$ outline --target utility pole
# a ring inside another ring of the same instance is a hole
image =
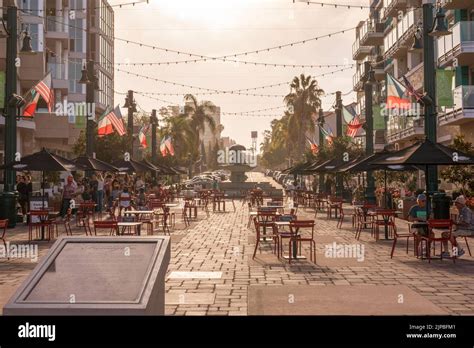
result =
[[[433,14],[434,10],[433,1],[427,0],[423,0],[423,30],[424,70],[424,89],[428,96],[432,99],[433,103],[426,103],[424,110],[425,115],[424,120],[425,134],[427,139],[435,143],[437,142],[437,112],[436,107],[435,64],[434,37],[430,35],[434,18]],[[428,189],[428,194],[432,194],[438,190],[438,179],[437,166],[428,166],[426,176],[426,181]]]
[[[133,90],[129,90],[128,93],[127,97],[128,103],[128,134],[130,141],[130,153],[132,157],[134,154],[134,136],[133,138],[134,131],[133,116],[135,111],[133,105],[134,105],[134,101]]]
[[[370,77],[372,70],[370,62],[365,62],[364,66],[365,70],[364,82],[365,98],[365,120],[366,142],[366,156],[371,156],[374,152],[374,143],[373,120],[373,86]],[[376,202],[375,191],[375,180],[373,176],[373,171],[367,171],[367,184],[365,197],[367,202],[373,204]]]
[[[86,84],[86,101],[87,105],[94,105],[93,109],[94,115],[94,119],[90,119],[87,115],[86,132],[86,155],[89,157],[95,157],[95,93],[95,89],[96,81],[95,83],[94,62],[90,54],[89,44],[87,44],[88,50],[87,56],[89,57],[87,63],[86,70],[87,68],[87,75],[90,82]],[[92,36],[89,31],[90,27],[89,26],[90,19],[89,13],[87,18],[88,28],[88,36],[87,40],[90,42]],[[88,9],[89,12],[89,6]]]
[[[342,94],[339,90],[336,93],[336,136],[339,140],[343,135],[342,128]],[[337,173],[336,176],[336,197],[342,197],[343,195],[343,178],[341,173]]]
[[[152,112],[150,119],[151,127],[151,160],[152,164],[157,164],[157,138],[156,133],[157,131],[158,121],[156,109],[153,109]],[[156,172],[154,172],[152,177],[156,178]]]
[[[17,123],[16,119],[17,107],[16,103],[12,103],[12,97],[17,91],[17,69],[15,63],[17,56],[17,7],[12,6],[7,9],[7,27],[8,31],[7,44],[6,71],[5,106],[5,139],[4,150],[5,154],[4,163],[7,164],[14,162],[16,155],[16,140]],[[4,190],[0,204],[0,218],[9,220],[9,227],[16,227],[16,207],[17,193],[15,192],[16,174],[14,170],[9,169],[4,171]]]
[[[323,127],[325,122],[324,119],[324,112],[322,108],[322,106],[319,110],[319,116],[318,120],[319,128],[319,149],[321,150],[324,146],[324,135],[322,131],[322,127]],[[323,193],[325,189],[325,177],[323,173],[319,173],[318,175],[319,179],[319,193]]]

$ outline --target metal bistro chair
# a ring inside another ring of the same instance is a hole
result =
[[[272,239],[275,245],[274,253],[277,249],[277,238],[274,234],[274,223],[276,219],[276,213],[271,211],[268,212],[258,212],[258,215],[254,219],[254,223],[256,231],[256,242],[254,251],[253,255],[253,259],[255,258],[257,250],[260,244],[262,238],[265,239],[267,238]],[[266,234],[267,229],[271,230],[271,236]]]
[[[299,251],[301,254],[301,246],[303,242],[308,242],[310,245],[310,259],[312,262],[316,262],[316,243],[314,239],[314,232],[315,220],[296,220],[290,222],[290,229],[291,235],[289,243],[289,263],[291,263],[292,255],[293,251],[292,249],[293,243],[296,243],[297,247],[299,246]],[[311,229],[311,232],[309,236],[303,236],[301,232],[302,229]]]
[[[4,219],[6,220],[0,220],[0,229],[3,229],[3,231],[0,237],[0,238],[3,242],[5,248],[5,252],[7,250],[6,237],[6,233],[8,225],[8,219]],[[8,252],[7,255],[9,255],[9,254]],[[9,256],[8,256],[8,260],[9,258]]]
[[[433,246],[433,253],[436,254],[436,242],[440,242],[441,246],[440,248],[441,252],[441,260],[443,259],[442,248],[443,242],[449,242],[451,238],[453,223],[451,219],[428,219],[428,230],[429,232],[427,236],[419,236],[420,244],[421,249],[425,243],[426,256],[430,264],[431,260],[431,249]],[[437,237],[435,233],[434,229],[447,229],[449,234],[445,237],[441,236]],[[457,256],[453,255],[452,259],[454,263]]]
[[[110,232],[110,236],[114,235],[114,234],[118,235],[118,223],[119,222],[111,220],[113,221],[95,221],[93,222],[94,226],[94,233],[97,237],[97,229],[108,229]]]

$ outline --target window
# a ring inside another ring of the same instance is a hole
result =
[[[70,47],[71,51],[76,52],[85,52],[84,44],[85,42],[84,20],[82,19],[70,19],[69,23],[70,25],[69,29],[70,31],[70,43],[71,43]]]
[[[69,83],[69,92],[72,93],[78,93],[83,94],[85,93],[84,89],[84,85],[79,84],[78,82],[81,78],[83,63],[81,59],[69,59],[68,65],[68,69],[69,77],[68,75]]]

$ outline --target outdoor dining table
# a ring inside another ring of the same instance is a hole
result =
[[[48,215],[47,219],[56,218],[61,213],[58,211],[48,211]],[[41,238],[38,240],[35,241],[46,241],[45,236],[45,226],[41,226]],[[43,219],[46,216],[40,216],[41,222],[47,221]],[[28,212],[27,215],[30,216],[30,212]],[[30,218],[31,220],[31,217]]]
[[[376,210],[377,211],[374,211],[368,212],[368,215],[373,217],[382,216],[382,218],[384,222],[384,230],[385,240],[387,240],[389,239],[388,232],[388,225],[391,216],[395,216],[397,215],[397,211],[393,211],[389,214],[383,213]]]
[[[295,259],[306,259],[306,256],[302,255],[298,255],[298,247],[297,243],[293,243],[293,254],[292,258]],[[289,227],[290,225],[290,221],[277,221],[274,223],[278,230],[281,227]],[[291,257],[289,256],[281,255],[284,257],[282,258],[288,259]]]
[[[178,206],[180,205],[177,203],[167,203],[163,205],[169,208],[179,207]]]
[[[127,227],[132,227],[135,229],[136,233],[136,235],[140,236],[141,234],[141,228],[142,222],[118,222],[117,225],[119,228],[118,234],[120,235],[124,235],[124,232]],[[120,234],[120,227],[122,227],[122,231]]]

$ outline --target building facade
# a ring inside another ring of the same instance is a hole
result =
[[[404,76],[418,92],[424,93],[424,63],[423,50],[414,46],[417,29],[423,27],[422,0],[370,0],[371,7],[368,20],[360,23],[356,32],[356,39],[353,46],[353,57],[357,66],[353,85],[358,97],[359,110],[364,114],[365,109],[364,76],[364,61],[370,61],[375,71],[375,75],[378,82],[374,87],[373,100],[374,104],[383,107],[386,99],[386,73],[390,74],[400,81]],[[435,39],[435,57],[438,68],[453,70],[455,75],[452,91],[454,99],[454,107],[438,107],[438,116],[437,141],[449,145],[457,135],[464,135],[467,141],[474,141],[474,91],[472,87],[474,80],[474,2],[465,0],[444,0],[439,3],[446,12],[450,30],[453,34]],[[386,130],[383,138],[379,129],[375,133],[375,144],[380,143],[382,139],[387,144],[397,148],[404,148],[418,139],[423,139],[425,135],[423,109],[421,109],[421,117],[401,116],[385,117]]]
[[[96,1],[88,0],[23,0],[19,1],[10,1],[4,6],[15,5],[19,8],[18,26],[23,35],[27,31],[31,37],[33,53],[24,54],[20,52],[21,36],[19,44],[19,56],[22,64],[18,69],[18,94],[24,95],[49,72],[51,72],[55,101],[54,111],[48,113],[47,104],[40,98],[35,118],[18,122],[18,139],[17,148],[20,153],[27,154],[44,148],[66,157],[73,157],[72,148],[86,124],[86,110],[90,111],[90,117],[101,115],[107,107],[113,107],[113,64],[114,46],[113,42],[114,22],[113,10],[105,0]],[[81,71],[88,58],[93,58],[96,62],[95,66],[98,79],[99,90],[95,92],[95,104],[83,108],[86,98],[86,86],[78,83],[81,77]],[[0,68],[5,71],[5,49],[0,49]],[[87,28],[87,16],[90,16],[90,37],[88,41]],[[5,47],[6,39],[0,39],[0,47]],[[90,45],[91,56],[87,57],[87,45]],[[4,135],[0,133],[0,138],[3,142]]]

